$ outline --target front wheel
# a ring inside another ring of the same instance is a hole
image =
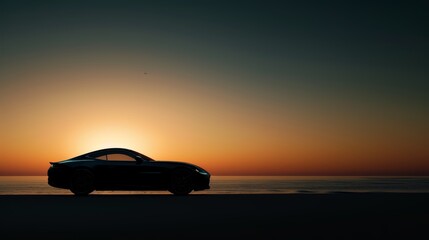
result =
[[[70,190],[77,196],[85,196],[89,195],[93,190],[94,192],[94,175],[89,170],[85,169],[79,169],[74,172],[74,173],[71,180],[71,186]]]
[[[171,179],[169,191],[175,195],[187,195],[192,191],[194,187],[193,180],[193,175],[191,171],[187,169],[176,169],[171,175]]]

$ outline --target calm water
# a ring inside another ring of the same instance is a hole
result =
[[[212,176],[211,186],[210,190],[195,192],[192,194],[274,194],[307,193],[355,192],[429,192],[429,177],[320,177],[270,176]],[[10,195],[29,194],[33,195],[42,194],[72,194],[67,190],[54,188],[47,185],[47,176],[0,176],[0,195]],[[97,191],[92,194],[171,194],[165,191]]]

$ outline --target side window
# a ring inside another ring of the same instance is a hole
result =
[[[135,161],[135,159],[127,155],[123,154],[108,154],[107,156],[107,160],[116,161]]]
[[[98,157],[95,159],[102,160],[107,160],[107,155],[102,155]]]

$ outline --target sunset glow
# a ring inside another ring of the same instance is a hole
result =
[[[65,14],[46,15],[47,21],[40,17],[51,11],[38,4],[32,7],[3,6],[11,11],[2,12],[1,26],[0,105],[0,175],[45,175],[50,162],[63,160],[94,150],[110,147],[122,147],[135,150],[157,160],[173,160],[194,163],[217,175],[429,175],[429,120],[427,88],[427,69],[427,55],[413,55],[415,51],[397,53],[395,60],[390,61],[396,52],[384,43],[367,43],[341,36],[330,46],[331,34],[318,32],[317,22],[305,22],[316,37],[311,39],[290,27],[287,31],[271,20],[255,21],[239,9],[218,13],[202,6],[197,10],[184,8],[185,13],[174,13],[156,4],[147,11],[143,4],[138,12],[126,6],[117,14],[114,6],[95,11],[96,6],[87,6],[96,12],[89,16],[77,9],[57,8]],[[373,39],[373,32],[355,33],[351,29],[349,34],[357,34],[362,38]],[[328,51],[312,49],[320,41],[327,45]],[[269,8],[265,14],[283,18],[283,14]],[[386,39],[394,38],[397,32],[386,32]],[[363,55],[357,49],[376,49]],[[243,23],[234,11],[242,13]],[[82,23],[71,20],[83,18]],[[341,33],[345,29],[333,29]],[[240,27],[234,28],[229,21]]]

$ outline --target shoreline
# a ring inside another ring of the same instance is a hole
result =
[[[425,234],[429,226],[429,193],[334,193],[324,194],[302,193],[292,194],[199,194],[192,194],[188,196],[158,195],[91,195],[87,197],[76,197],[72,195],[0,195],[1,229],[3,239],[21,239],[25,237],[48,239],[84,239],[88,238],[107,239],[141,239],[149,237],[153,239],[163,239],[181,237],[193,239],[247,238],[252,239],[285,239],[290,236],[299,239],[327,238],[332,239],[371,239],[400,237],[412,239]]]

